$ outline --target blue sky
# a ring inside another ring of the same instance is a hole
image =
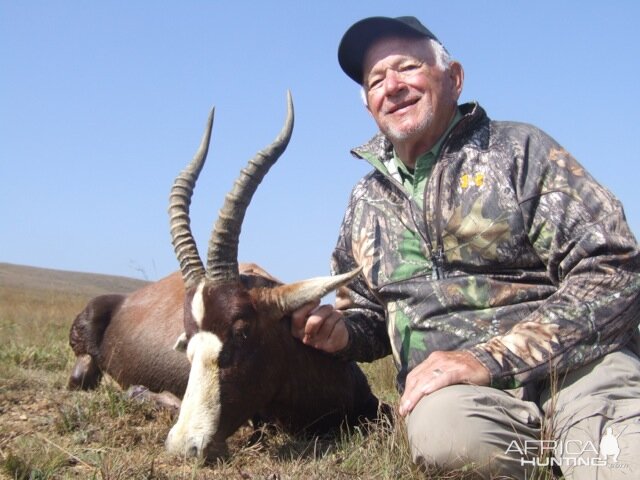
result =
[[[464,64],[466,79],[461,101],[478,100],[492,118],[533,123],[551,134],[624,203],[627,217],[636,235],[640,232],[639,106],[640,43],[636,32],[640,1],[426,1],[225,1],[132,1],[0,1],[0,262],[157,279],[178,268],[168,236],[167,202],[171,183],[196,150],[210,106],[217,106],[212,145],[192,202],[192,225],[202,253],[222,199],[244,162],[277,135],[285,116],[285,91],[292,90],[296,108],[296,125],[290,147],[265,179],[246,215],[240,246],[240,259],[258,262],[285,282],[325,274],[351,187],[369,168],[347,152],[375,133],[374,125],[359,99],[357,86],[340,71],[336,58],[337,45],[344,31],[356,20],[373,15],[417,15],[445,44],[453,56]]]

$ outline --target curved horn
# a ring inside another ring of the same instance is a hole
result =
[[[192,160],[184,170],[177,176],[171,189],[169,206],[170,226],[172,241],[186,287],[192,286],[205,276],[205,270],[196,245],[190,226],[189,208],[194,187],[207,156],[214,116],[214,108],[209,115],[200,146]]]
[[[265,289],[263,300],[266,304],[272,307],[277,314],[273,317],[280,318],[284,314],[289,314],[309,302],[320,299],[330,292],[350,283],[362,271],[361,267],[340,275],[313,278],[285,285],[278,286],[271,289]]]
[[[215,283],[223,283],[236,281],[240,278],[238,268],[238,246],[241,227],[246,210],[258,186],[270,168],[285,150],[291,137],[294,119],[292,96],[289,91],[287,95],[288,106],[285,124],[276,139],[267,147],[256,154],[241,171],[232,189],[227,195],[212,232],[209,243],[206,277]]]

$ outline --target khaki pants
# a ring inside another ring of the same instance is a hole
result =
[[[407,432],[414,462],[427,466],[435,465],[447,469],[465,468],[485,478],[543,478],[540,472],[552,467],[559,468],[566,479],[640,479],[640,361],[634,353],[624,350],[608,355],[557,380],[557,385],[507,392],[487,387],[456,385],[444,388],[422,399],[407,418]]]

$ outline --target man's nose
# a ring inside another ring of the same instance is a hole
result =
[[[388,70],[385,77],[385,85],[384,83],[385,91],[386,95],[393,95],[402,89],[406,86],[403,80],[401,75],[397,71],[393,70]]]

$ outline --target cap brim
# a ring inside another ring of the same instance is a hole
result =
[[[386,17],[369,17],[358,22],[351,26],[343,36],[338,49],[338,60],[343,71],[352,79],[359,84],[363,84],[363,63],[366,52],[373,42],[381,38],[395,35],[420,38],[430,38],[437,39],[433,35],[418,30],[397,19]]]

